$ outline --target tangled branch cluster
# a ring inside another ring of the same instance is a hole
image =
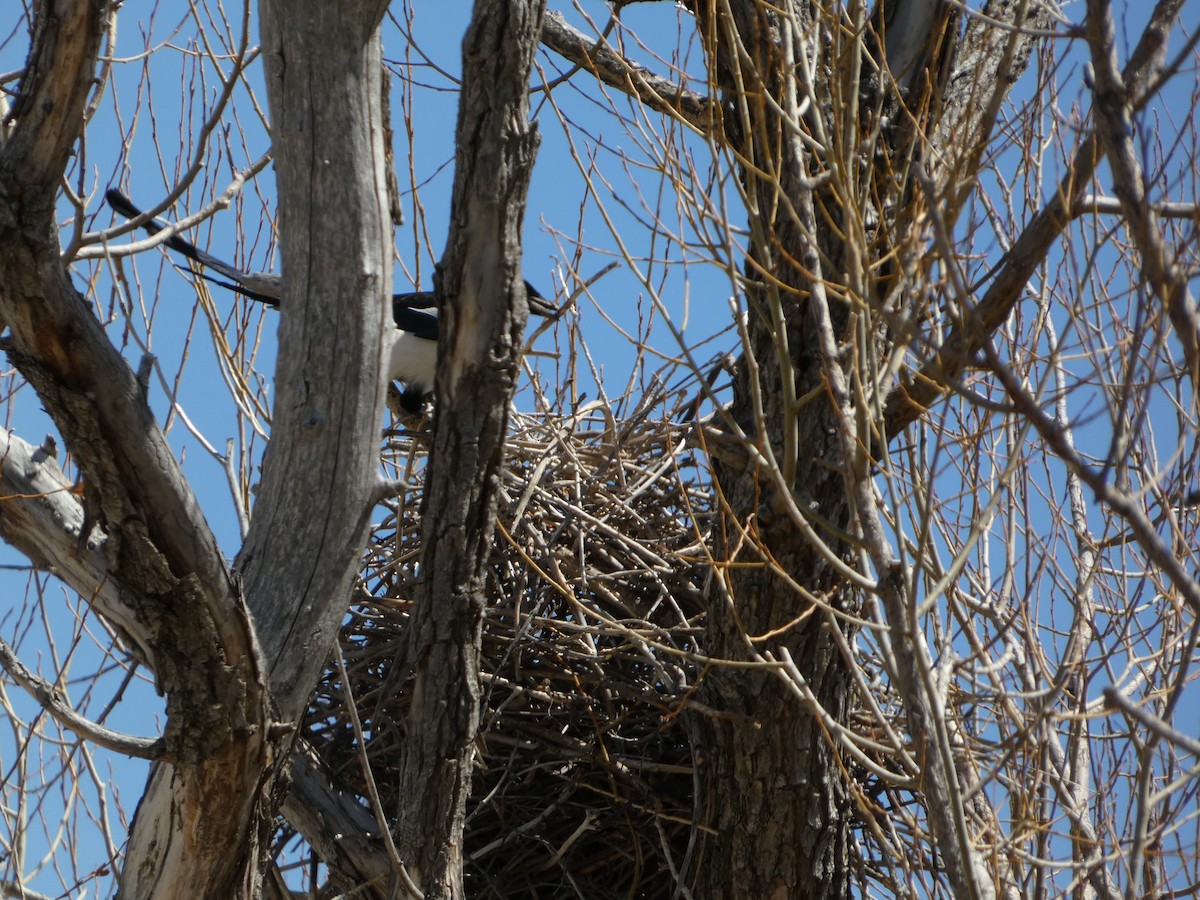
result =
[[[703,545],[710,500],[682,428],[665,415],[639,416],[619,424],[605,407],[595,404],[570,416],[515,416],[503,480],[497,532],[490,569],[482,658],[484,709],[477,749],[477,774],[468,815],[465,856],[472,896],[669,896],[695,853],[692,722],[682,712],[694,684],[702,607]],[[362,718],[367,756],[385,810],[397,808],[394,787],[411,687],[404,679],[405,630],[413,593],[420,537],[421,437],[403,436],[390,443],[390,457],[415,483],[371,536],[361,592],[341,636],[351,690],[348,694],[333,667],[312,707],[306,731],[328,765],[360,797],[366,792],[357,736],[346,707],[354,701]]]

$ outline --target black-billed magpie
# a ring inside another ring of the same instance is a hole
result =
[[[405,386],[400,405],[409,413],[419,413],[425,401],[432,392],[436,371],[439,330],[436,295],[429,291],[393,294],[392,301],[396,334],[391,345],[388,366],[388,380],[401,382]],[[165,246],[230,280],[226,281],[203,272],[196,273],[204,279],[274,308],[279,308],[282,292],[281,277],[275,274],[243,272],[201,250],[177,234],[164,240]],[[117,213],[131,219],[143,214],[127,196],[114,188],[106,192],[106,201]],[[549,317],[559,312],[529,282],[525,281],[530,314]],[[153,236],[167,226],[152,218],[140,227]]]

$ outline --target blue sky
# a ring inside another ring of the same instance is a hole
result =
[[[678,129],[667,134],[639,122],[636,109],[617,94],[597,103],[590,79],[578,72],[572,80],[533,94],[532,105],[543,139],[530,193],[525,232],[525,274],[545,295],[563,301],[577,286],[572,269],[585,281],[605,272],[564,321],[535,344],[532,363],[549,389],[596,397],[598,387],[582,361],[574,388],[564,383],[565,328],[579,327],[609,396],[640,395],[656,370],[680,354],[679,333],[701,361],[734,348],[728,300],[733,293],[728,273],[708,260],[723,210],[738,225],[737,201],[703,141]],[[156,250],[120,262],[119,270],[133,290],[113,286],[113,265],[95,262],[97,314],[113,320],[110,332],[136,368],[144,347],[158,358],[152,400],[226,553],[235,554],[241,538],[224,468],[205,445],[222,455],[232,439],[237,464],[252,472],[265,444],[230,400],[206,317],[199,311],[193,281]],[[112,88],[101,104],[71,181],[88,194],[88,231],[109,227],[113,217],[100,201],[106,187],[122,185],[142,207],[161,201],[197,152],[197,135],[220,87],[212,61],[197,52],[195,21],[171,4],[169,18],[147,0],[128,0],[121,9]],[[446,235],[451,187],[459,44],[470,10],[465,2],[394,7],[385,31],[384,54],[390,67],[412,79],[391,83],[395,154],[406,222],[397,232],[396,290],[413,281],[428,289]],[[143,736],[161,731],[161,704],[144,676],[128,684],[103,655],[108,642],[94,617],[57,583],[19,568],[3,572],[9,602],[0,608],[0,631],[44,677],[63,676],[70,698],[93,715],[111,704],[105,724]],[[78,842],[79,872],[54,872],[68,854],[58,851],[29,885],[52,894],[87,879],[108,853],[95,822],[102,793],[117,844],[142,787],[145,766],[99,751],[88,765],[71,746],[45,751],[49,767],[70,765],[95,781],[88,812],[63,791],[56,802],[75,805],[76,824],[65,839]],[[202,172],[169,219],[200,207],[269,148],[262,121],[266,100],[255,61],[238,91],[202,156]],[[269,167],[244,189],[236,204],[189,232],[189,239],[245,269],[279,271],[270,224],[274,211],[272,172]],[[247,376],[251,394],[269,404],[275,327],[273,314],[214,286],[213,317]],[[621,15],[635,34],[655,36],[663,53],[692,28],[687,18],[670,4],[632,4]],[[53,430],[29,388],[22,388],[10,407],[10,427],[33,443]],[[713,218],[694,222],[673,191],[673,175],[692,168],[712,201]],[[37,871],[37,859],[65,838],[38,830],[36,815],[25,815],[31,826],[22,873],[2,872],[5,879]],[[22,774],[14,753],[24,729],[0,734],[0,759],[10,794]],[[586,32],[585,13],[603,28],[610,7],[590,0],[565,15]],[[19,35],[0,47],[0,71],[19,69],[25,48]],[[553,81],[571,67],[542,52],[534,87]],[[18,690],[9,688],[6,698],[16,716],[28,722],[38,711]],[[661,72],[666,66],[647,49],[627,42],[628,54]],[[110,892],[112,880],[102,875],[87,884],[87,896]],[[701,71],[695,48],[675,63],[695,75]],[[1191,95],[1168,96],[1167,109],[1190,109]],[[1183,21],[1200,26],[1200,0],[1190,2]],[[660,293],[663,308],[657,310],[634,268]],[[209,41],[223,34],[206,19],[215,6],[200,13]],[[1063,82],[1079,83],[1079,69],[1063,68]],[[0,561],[18,567],[24,561],[6,549]],[[32,604],[41,590],[47,594],[46,615]],[[516,401],[519,409],[533,409],[527,390]],[[1083,5],[1068,4],[1066,13],[1078,20]],[[76,267],[81,289],[91,268]],[[92,672],[110,671],[92,686]],[[1124,4],[1131,17],[1142,7]],[[592,194],[582,187],[591,174]]]
[[[87,196],[87,232],[109,227],[115,219],[101,200],[107,187],[120,186],[143,208],[158,203],[194,160],[203,168],[180,203],[162,215],[170,221],[203,205],[270,146],[258,111],[267,105],[256,61],[244,79],[253,95],[240,86],[202,153],[198,137],[221,87],[213,63],[200,52],[196,22],[179,7],[129,0],[119,14],[113,78],[68,181]],[[89,296],[135,369],[145,351],[157,357],[150,399],[224,549],[232,558],[241,542],[225,469],[217,457],[232,439],[239,467],[256,466],[265,444],[231,402],[210,328],[189,274],[174,267],[161,251],[153,250],[117,263],[95,260],[77,265],[77,285],[96,282]],[[613,224],[634,253],[646,253],[645,218],[662,197],[638,140],[598,113],[586,95],[568,82],[532,99],[543,140],[530,194],[525,231],[525,275],[545,294],[563,302],[568,263],[586,280],[621,258],[613,232],[594,201],[580,207],[579,172],[562,122],[552,111],[597,128],[590,138],[575,137],[574,151],[624,175],[596,188]],[[395,153],[406,223],[397,230],[396,291],[411,283],[427,290],[445,238],[452,181],[459,41],[467,22],[469,4],[442,4],[414,9],[405,25],[394,19],[385,25],[384,54],[390,69],[410,76],[412,86],[392,78]],[[94,616],[53,579],[28,572],[20,556],[4,547],[0,561],[18,568],[3,573],[11,600],[0,611],[0,628],[28,665],[52,680],[59,675],[73,703],[114,729],[151,736],[162,732],[162,705],[144,671],[129,682],[105,655],[110,642]],[[60,755],[46,757],[47,780],[84,785],[79,797],[52,788],[44,814],[30,810],[20,873],[9,856],[0,875],[51,895],[102,896],[113,890],[112,878],[96,870],[120,842],[145,780],[145,764],[101,751],[83,752],[67,743]],[[611,397],[640,393],[651,371],[679,352],[645,295],[647,290],[620,265],[596,282],[570,315],[571,326],[581,330]],[[246,270],[279,271],[270,222],[274,212],[272,169],[268,167],[244,188],[234,205],[187,233],[190,240]],[[641,271],[663,292],[663,303],[696,342],[726,326],[731,289],[719,271],[670,254],[637,259]],[[213,286],[212,318],[256,396],[269,405],[276,315]],[[27,386],[11,405],[10,425],[33,443],[55,430]],[[551,332],[540,340],[530,361],[551,393],[560,388],[566,336]],[[24,727],[0,735],[0,754],[11,807],[17,808],[17,750]],[[673,7],[645,7],[628,13],[640,25],[653,20],[672,30],[689,25]],[[704,278],[718,285],[718,302],[700,308],[679,288],[685,268],[693,291]],[[0,47],[0,70],[19,69],[26,48],[19,34]],[[6,693],[17,720],[27,724],[38,717],[37,707],[15,687]],[[207,40],[233,49],[239,35],[214,26],[203,11]],[[582,364],[573,400],[598,394],[588,366]],[[552,79],[570,67],[541,53],[538,62],[543,78]],[[644,368],[627,335],[654,347]],[[730,336],[701,351],[705,358],[734,344]],[[592,2],[584,7],[602,22],[608,7]],[[533,400],[526,390],[516,400],[518,408],[531,409]],[[671,230],[686,234],[687,225],[676,215]],[[48,616],[33,602],[44,589]],[[61,807],[70,826],[55,833]],[[633,108],[617,95],[617,109]],[[587,29],[576,12],[570,20]]]

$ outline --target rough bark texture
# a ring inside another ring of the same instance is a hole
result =
[[[883,297],[903,298],[905,277],[918,265],[904,236],[920,218],[914,162],[932,157],[927,138],[936,126],[958,33],[951,6],[919,0],[890,0],[877,8],[865,41],[862,22],[847,21],[855,5],[796,2],[777,10],[755,2],[697,5],[698,21],[725,104],[725,137],[740,166],[752,238],[745,270],[748,319],[727,433],[745,436],[744,464],[717,464],[717,483],[727,510],[715,539],[715,557],[728,563],[710,593],[706,649],[714,658],[767,661],[790,655],[811,695],[801,704],[780,679],[763,668],[713,667],[702,685],[705,704],[725,715],[706,716],[707,756],[703,772],[710,827],[700,873],[700,895],[757,898],[844,897],[850,893],[855,802],[846,764],[814,709],[844,723],[850,707],[849,669],[842,648],[853,641],[853,625],[839,613],[858,611],[862,596],[848,585],[837,561],[849,560],[858,523],[855,490],[870,477],[869,446],[881,399],[869,389],[853,396],[869,401],[863,408],[837,408],[831,383],[861,384],[890,351],[890,332],[870,317]],[[981,103],[958,113],[958,128],[985,139],[996,111]],[[1032,41],[1019,38],[1014,55],[1024,61]],[[858,445],[842,442],[850,414]],[[862,153],[862,136],[875,130],[876,146]],[[1011,4],[993,3],[993,12],[1014,15]],[[884,63],[894,77],[875,74],[872,62]],[[974,863],[963,863],[964,884],[973,878]]]
[[[121,885],[122,897],[252,897],[262,890],[261,853],[274,816],[270,794],[281,757],[274,742],[267,675],[246,605],[132,373],[68,278],[58,250],[55,202],[59,181],[83,121],[107,6],[99,3],[48,3],[39,7],[30,59],[0,154],[0,310],[12,333],[3,348],[37,391],[85,475],[89,522],[103,538],[50,562],[81,582],[94,576],[100,554],[118,592],[99,595],[154,672],[168,702],[164,760],[155,766],[133,823]],[[351,9],[290,9],[284,34],[268,41],[274,104],[287,281],[275,426],[255,528],[241,562],[263,623],[283,716],[296,721],[326,657],[354,577],[375,491],[376,439],[383,398],[382,362],[391,266],[380,132],[378,24],[384,6],[374,1]],[[9,513],[5,529],[23,526]]]
[[[479,658],[484,591],[484,569],[493,535],[497,474],[502,464],[508,407],[518,370],[521,335],[527,314],[521,269],[521,229],[537,140],[528,121],[527,87],[543,8],[541,1],[496,3],[479,0],[464,42],[451,237],[440,268],[440,288],[446,304],[437,389],[437,412],[424,497],[421,575],[411,620],[408,653],[397,664],[412,670],[415,686],[407,727],[409,747],[399,775],[403,798],[396,844],[428,898],[462,897],[462,827],[480,711]]]
[[[392,247],[383,141],[378,24],[386,4],[372,0],[345,4],[262,2],[260,9],[278,188],[283,286],[272,432],[251,528],[237,562],[261,634],[280,719],[296,722],[324,665],[348,602],[377,493],[378,437],[385,393],[383,366],[385,336],[390,334],[389,309],[382,299],[391,295]]]
[[[36,447],[0,429],[0,489],[5,499],[0,505],[0,537],[28,556],[33,564],[60,577],[118,629],[141,659],[151,659],[146,629],[117,582],[110,574],[104,552],[105,533],[99,528],[91,528],[87,542],[79,540],[87,522],[79,492],[59,467],[53,441]],[[338,790],[307,745],[300,745],[292,751],[288,793],[280,811],[328,864],[331,876],[347,888],[371,885],[369,896],[386,896],[392,867],[378,835],[378,824],[354,797]]]
[[[371,812],[363,807],[356,796],[349,792],[337,789],[310,747],[302,744],[293,752],[290,773],[290,790],[281,807],[281,812],[313,848],[328,868],[331,880],[354,896],[364,898],[391,897],[394,878],[393,865],[380,841],[379,826]]]
[[[694,92],[681,89],[677,83],[623,57],[605,44],[593,40],[568,24],[562,14],[556,11],[549,11],[544,18],[540,38],[543,45],[591,73],[601,82],[620,91],[628,91],[651,109],[677,116],[702,133],[711,132],[717,112],[708,98]]]
[[[1083,144],[1063,188],[1017,239],[975,307],[926,368],[893,393],[881,418],[876,395],[833,391],[831,382],[869,369],[857,347],[883,358],[895,337],[887,327],[856,322],[885,292],[901,294],[914,259],[873,267],[921,217],[908,201],[923,191],[951,225],[968,198],[1001,101],[1028,57],[1034,36],[995,23],[1030,23],[1028,2],[993,0],[967,26],[960,45],[926,46],[919,25],[939,3],[889,0],[873,19],[883,34],[873,44],[835,18],[855,4],[794,3],[788,15],[750,0],[695,5],[710,61],[724,96],[725,138],[740,166],[750,220],[747,340],[727,431],[745,444],[716,469],[725,509],[714,547],[720,567],[709,599],[708,652],[751,663],[791,655],[812,695],[806,706],[763,668],[717,667],[706,674],[705,800],[710,813],[698,897],[841,897],[849,893],[855,799],[845,764],[815,711],[844,721],[851,696],[838,633],[853,637],[841,613],[860,602],[838,567],[863,529],[870,429],[883,420],[885,438],[921,416],[1004,319],[1069,218],[1103,148],[1129,156],[1122,124],[1152,74],[1182,0],[1161,1],[1119,80],[1113,59],[1097,82],[1108,133]],[[3,348],[39,393],[87,477],[87,517],[56,466],[12,441],[4,455],[4,489],[29,496],[0,508],[0,533],[40,564],[54,567],[123,629],[168,696],[167,761],[156,766],[134,824],[122,886],[124,897],[252,896],[262,889],[260,858],[279,755],[271,739],[267,672],[245,604],[130,370],[70,282],[59,255],[54,200],[92,82],[104,4],[50,0],[39,5],[32,54],[0,146],[0,316],[11,330]],[[379,1],[345,8],[315,3],[264,11],[266,60],[275,119],[286,274],[275,429],[254,527],[240,560],[285,722],[298,716],[341,620],[372,500],[390,265],[377,75]],[[416,678],[398,843],[431,896],[461,896],[461,832],[479,713],[477,652],[494,494],[523,318],[519,237],[533,147],[524,95],[541,5],[481,2],[466,43],[453,233],[440,279],[449,307],[426,509],[422,582],[404,663]],[[308,774],[288,808],[329,861],[370,879],[388,874],[367,818]],[[936,760],[938,707],[911,701],[922,686],[893,677],[923,759],[927,803],[955,779],[953,751]],[[927,819],[948,878],[962,896],[988,895],[991,886],[966,833],[947,859],[954,822],[934,808]],[[897,99],[857,70],[881,46],[906,85],[905,108],[863,167],[857,150],[881,109],[898,115]],[[897,572],[880,564],[884,619],[901,654],[921,641]],[[1194,339],[1195,304],[1164,289],[1163,302]],[[1142,238],[1148,282],[1169,287],[1173,275]],[[1092,34],[1096,56],[1111,54],[1111,36]],[[37,532],[57,531],[63,540],[39,545]],[[929,178],[917,185],[912,162],[922,160]],[[1138,196],[1119,197],[1136,220]],[[362,840],[337,840],[347,826]]]
[[[157,765],[152,780],[171,789],[143,799],[133,824],[123,884],[124,897],[249,894],[262,835],[260,777],[271,752],[267,742],[268,705],[261,659],[246,611],[217,546],[132,373],[70,280],[58,250],[54,200],[67,158],[81,129],[107,7],[104,3],[47,3],[39,7],[30,58],[13,112],[13,124],[0,153],[0,311],[12,332],[3,349],[35,388],[85,475],[90,517],[107,531],[102,549],[110,574],[122,587],[122,599],[142,627],[137,641],[167,698],[166,763]]]
[[[375,439],[383,401],[382,359],[387,314],[382,298],[390,294],[390,248],[380,122],[378,23],[382,6],[375,2],[338,7],[320,3],[290,7],[283,27],[273,4],[262,9],[280,200],[284,284],[273,430],[253,525],[238,562],[265,649],[279,720],[296,723],[327,657],[354,578],[375,493]],[[244,755],[188,784],[176,768],[156,766],[140,807],[122,887],[124,896],[257,896],[263,886],[259,855],[272,821],[274,781],[285,755],[268,742],[268,721],[258,721],[240,745]],[[224,803],[234,807],[233,825],[206,846],[238,881],[204,882],[224,870],[212,864],[194,872],[196,821]],[[189,819],[175,810],[191,794],[202,815]],[[228,701],[213,699],[213,710],[236,710]]]
[[[710,592],[706,644],[709,656],[740,661],[787,646],[826,711],[843,721],[848,699],[847,671],[830,630],[839,626],[832,616],[807,602],[787,583],[789,575],[836,608],[846,603],[830,565],[804,537],[779,494],[799,485],[796,506],[837,528],[845,528],[849,512],[838,470],[842,457],[828,403],[820,397],[797,420],[794,401],[821,382],[820,362],[807,337],[801,295],[809,289],[803,274],[785,261],[803,259],[815,236],[802,233],[786,207],[802,188],[799,145],[786,138],[785,123],[752,95],[764,90],[780,100],[787,86],[784,52],[805,52],[798,35],[780,36],[780,20],[753,2],[732,4],[733,21],[717,17],[702,23],[716,34],[710,62],[726,91],[728,136],[739,159],[754,239],[747,264],[748,343],[735,380],[733,421],[755,447],[743,469],[716,466],[717,483],[728,509],[716,538],[715,558],[732,563]],[[700,870],[700,896],[761,898],[844,897],[849,893],[851,799],[836,755],[815,719],[768,670],[718,667],[707,673],[702,693],[705,704],[728,715],[707,718],[707,751],[703,774],[711,828]],[[781,487],[772,479],[772,456],[788,472],[789,483]],[[740,61],[731,42],[734,31],[752,56]],[[812,27],[812,11],[802,4],[796,10],[803,27]],[[758,648],[749,646],[746,635],[777,634]],[[764,284],[763,274],[780,281],[780,291]]]

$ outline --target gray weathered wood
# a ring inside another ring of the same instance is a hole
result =
[[[0,430],[0,491],[6,499],[0,506],[0,538],[27,555],[35,566],[56,575],[82,596],[129,641],[144,662],[150,660],[145,628],[109,571],[102,547],[106,537],[101,528],[92,528],[85,544],[79,539],[86,519],[79,493],[59,467],[52,443],[37,447],[6,431]],[[369,885],[376,895],[385,896],[393,873],[372,816],[350,796],[338,791],[304,744],[293,749],[289,791],[280,808],[285,816],[326,861],[332,877],[347,888]]]
[[[328,656],[357,572],[376,493],[379,430],[384,404],[384,336],[390,334],[385,298],[391,294],[392,244],[382,141],[378,26],[385,4],[377,0],[345,4],[315,2],[282,4],[265,0],[260,8],[278,190],[283,284],[272,432],[253,520],[235,567],[244,579],[269,666],[273,696],[283,721],[297,720]]]
[[[147,406],[142,388],[72,284],[59,257],[54,200],[66,161],[80,130],[108,5],[48,2],[38,7],[33,47],[0,156],[0,313],[11,331],[3,349],[35,388],[84,473],[89,513],[105,532],[97,548],[121,594],[112,600],[118,623],[148,660],[167,699],[166,763],[156,765],[132,826],[120,891],[124,897],[255,896],[261,888],[261,855],[274,818],[270,789],[281,759],[263,659],[242,593]],[[260,501],[263,514],[240,562],[265,625],[283,716],[298,719],[328,650],[354,577],[372,499],[383,388],[381,369],[392,242],[384,222],[377,27],[384,5],[374,2],[329,12],[324,4],[288,8],[286,25],[267,40],[284,218],[284,263],[291,302],[281,327],[280,403]],[[81,579],[95,572],[63,569]],[[329,252],[310,258],[312,246]]]
[[[166,754],[175,763],[155,770],[175,787],[159,804],[141,804],[132,829],[125,896],[234,895],[240,887],[258,848],[258,782],[266,749],[268,705],[258,650],[246,611],[214,539],[162,433],[154,421],[137,380],[69,279],[58,250],[55,198],[66,162],[81,128],[108,6],[97,2],[49,2],[39,6],[29,63],[21,81],[8,138],[0,150],[0,315],[11,330],[3,349],[37,392],[84,473],[90,512],[106,531],[103,552],[110,571],[143,629],[137,643],[148,656],[167,701]],[[142,841],[153,831],[159,839]]]

